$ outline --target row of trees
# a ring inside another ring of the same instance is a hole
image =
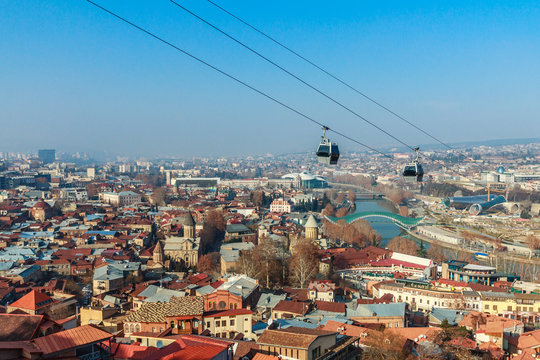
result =
[[[359,219],[351,224],[347,224],[344,220],[340,220],[336,224],[326,221],[323,224],[323,231],[325,235],[333,239],[340,239],[351,245],[359,247],[364,247],[369,245],[378,246],[381,244],[382,239],[381,235],[376,232],[368,221],[361,219]]]
[[[237,265],[236,271],[247,275],[258,280],[261,284],[267,288],[273,288],[286,285],[290,285],[306,287],[309,281],[317,276],[318,272],[319,256],[316,246],[310,241],[302,238],[295,241],[290,253],[285,242],[275,241],[266,237],[259,239],[259,244],[251,250],[241,252]]]

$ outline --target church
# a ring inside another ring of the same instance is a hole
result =
[[[195,230],[196,225],[191,213],[188,212],[183,222],[183,230],[184,232],[182,237],[169,237],[164,240],[163,253],[164,256],[176,261],[182,261],[186,267],[192,267],[197,265],[199,256],[200,240],[196,235]]]

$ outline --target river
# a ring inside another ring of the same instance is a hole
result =
[[[375,230],[381,235],[382,239],[381,247],[386,247],[386,245],[393,237],[400,236],[412,239],[416,241],[420,244],[420,240],[410,235],[403,231],[399,227],[389,220],[382,218],[372,217],[367,219]],[[355,212],[366,212],[370,211],[379,212],[385,212],[392,213],[394,208],[393,204],[387,200],[359,200],[355,202],[356,209]],[[424,242],[424,246],[427,250],[429,244]]]

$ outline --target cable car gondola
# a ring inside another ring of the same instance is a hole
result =
[[[413,150],[416,152],[416,158],[413,162],[409,163],[405,166],[402,174],[404,178],[405,182],[410,182],[408,183],[417,182],[422,182],[424,173],[422,165],[419,161],[419,149],[418,147]]]
[[[318,160],[318,162],[329,165],[333,165],[337,164],[340,155],[339,151],[338,144],[332,142],[325,136],[326,132],[329,128],[325,126],[323,128],[324,132],[320,143],[317,149],[316,153]]]

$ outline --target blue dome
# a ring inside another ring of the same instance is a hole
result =
[[[501,174],[503,174],[505,172],[505,168],[503,166],[499,166],[496,171]]]

